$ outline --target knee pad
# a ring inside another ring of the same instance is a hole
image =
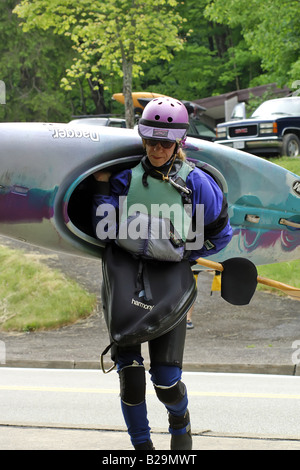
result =
[[[169,405],[170,406],[178,404],[185,396],[186,392],[186,388],[184,383],[180,380],[176,383],[176,384],[170,387],[163,387],[155,385],[154,386],[158,399],[165,405]]]
[[[121,400],[126,404],[132,406],[137,405],[145,401],[146,386],[145,371],[144,366],[138,365],[131,365],[125,367],[119,371],[120,385],[120,392]]]

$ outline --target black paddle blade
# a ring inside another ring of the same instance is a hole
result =
[[[224,269],[221,276],[221,296],[228,302],[234,305],[248,305],[254,294],[257,286],[257,270],[255,265],[247,259],[241,258],[231,258],[221,263]]]

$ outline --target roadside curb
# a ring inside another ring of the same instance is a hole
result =
[[[207,364],[185,363],[184,365],[183,372],[196,372],[227,373],[254,374],[277,375],[300,376],[300,365],[274,364]],[[64,360],[7,360],[5,364],[0,364],[0,367],[15,368],[36,368],[59,369],[101,369],[100,361],[86,361]],[[105,370],[109,369],[112,364],[110,363],[104,363]],[[149,364],[145,363],[145,367],[149,369]]]

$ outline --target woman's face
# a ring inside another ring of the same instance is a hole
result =
[[[165,164],[172,156],[174,152],[176,144],[171,142],[165,141],[160,140],[146,139],[146,149],[147,155],[152,165],[156,167],[159,167]]]

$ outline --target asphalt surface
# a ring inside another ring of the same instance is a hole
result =
[[[212,273],[203,272],[198,275],[198,294],[192,317],[194,329],[187,331],[184,361],[184,370],[222,372],[239,372],[292,375],[300,374],[300,341],[300,302],[290,298],[257,291],[248,306],[233,306],[222,299],[219,292],[211,293]],[[9,239],[5,237],[0,237],[0,243],[15,248],[21,248],[27,252],[34,253],[36,258],[51,267],[59,269],[67,276],[74,279],[83,286],[98,296],[97,310],[91,316],[72,325],[55,330],[25,333],[0,333],[0,341],[5,344],[5,366],[86,368],[100,368],[99,356],[109,343],[109,340],[101,306],[100,289],[102,277],[100,260],[74,256],[42,249]],[[146,343],[143,347],[146,364],[149,357]]]
[[[198,297],[195,304],[192,319],[195,328],[187,331],[183,370],[190,371],[252,373],[291,375],[300,375],[300,315],[299,302],[290,298],[257,291],[248,306],[239,307],[231,305],[222,299],[218,292],[211,293],[212,272],[201,272],[198,278]],[[101,306],[100,293],[101,277],[101,261],[42,249],[9,239],[5,237],[0,237],[0,244],[22,249],[35,254],[40,261],[58,269],[98,296],[97,310],[91,316],[72,325],[55,330],[25,333],[0,333],[0,366],[5,367],[90,368],[100,368],[100,354],[109,343]],[[198,436],[204,447],[213,448],[251,449],[256,448],[290,448],[291,443],[283,440],[273,441],[242,436]],[[123,447],[118,435],[120,431],[106,433],[102,430],[101,449],[108,449],[105,436],[118,447],[111,448],[129,449],[127,433],[123,433],[127,447]],[[38,445],[34,439],[34,429],[27,429],[28,449],[32,438],[33,447]],[[58,448],[64,448],[58,434],[69,431],[59,429],[57,433]],[[148,363],[147,345],[143,346],[146,367]],[[24,433],[24,428],[15,428],[16,433]],[[43,448],[55,442],[52,438]],[[93,441],[87,440],[87,445],[90,449]],[[42,433],[39,428],[40,436],[47,431],[44,427]],[[105,364],[109,365],[109,355]],[[14,429],[9,427],[10,433]],[[17,446],[17,441],[12,445]]]

